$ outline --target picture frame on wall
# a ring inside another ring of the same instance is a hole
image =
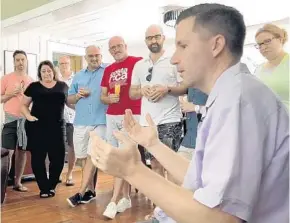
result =
[[[28,60],[27,71],[28,75],[35,80],[37,80],[37,64],[38,66],[37,54],[30,53],[26,53],[27,55],[27,62]],[[14,51],[5,50],[4,53],[4,74],[8,74],[12,72],[14,72],[15,68],[14,66],[13,55]]]

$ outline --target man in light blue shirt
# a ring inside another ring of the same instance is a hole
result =
[[[86,48],[86,56],[85,56],[88,66],[86,69],[82,70],[75,75],[68,93],[68,100],[70,104],[75,104],[75,113],[73,138],[75,154],[76,158],[82,161],[83,175],[81,187],[78,193],[67,199],[70,206],[74,207],[81,203],[88,203],[96,198],[95,187],[97,174],[97,170],[93,165],[90,158],[90,132],[95,131],[101,138],[105,138],[106,128],[106,114],[107,106],[100,101],[101,90],[100,86],[104,71],[106,66],[102,63],[102,55],[100,49],[95,46],[90,46]]]

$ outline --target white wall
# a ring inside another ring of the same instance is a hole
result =
[[[53,52],[65,53],[83,56],[85,52],[85,47],[72,45],[64,43],[60,43],[52,41],[46,36],[35,33],[29,32],[22,32],[17,34],[5,37],[4,36],[1,40],[2,49],[1,58],[2,70],[1,75],[3,75],[4,69],[4,60],[3,55],[4,50],[14,51],[17,50],[23,50],[28,53],[36,54],[38,62],[45,60],[52,60],[53,56]]]

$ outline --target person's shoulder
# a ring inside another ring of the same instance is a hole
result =
[[[269,87],[264,84],[263,82],[253,75],[249,73],[240,73],[236,76],[238,81],[234,84],[235,87],[231,93],[234,97],[238,98],[243,108],[249,106],[257,113],[266,118],[270,115],[277,112],[281,106],[282,103]],[[233,92],[236,91],[236,93]]]
[[[135,70],[140,69],[142,69],[143,68],[146,61],[146,59],[144,58],[140,58],[142,59],[137,60],[134,66],[134,68]]]
[[[82,77],[85,73],[86,72],[86,68],[80,70],[74,74],[73,79],[77,79]]]
[[[6,74],[1,77],[2,80],[7,80],[11,79],[15,77],[15,73],[13,72]]]
[[[134,62],[137,62],[143,59],[143,57],[131,56],[127,57],[130,58],[128,59]]]

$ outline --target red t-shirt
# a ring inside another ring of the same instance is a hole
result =
[[[126,109],[131,109],[133,114],[140,115],[141,109],[141,100],[131,100],[129,96],[129,91],[131,83],[132,71],[136,63],[143,58],[139,57],[128,56],[124,61],[120,62],[116,62],[112,64],[105,68],[104,74],[102,79],[101,86],[107,88],[109,94],[115,94],[115,85],[118,84],[120,85],[120,100],[118,103],[110,104],[108,107],[107,114],[112,115],[124,115]]]

